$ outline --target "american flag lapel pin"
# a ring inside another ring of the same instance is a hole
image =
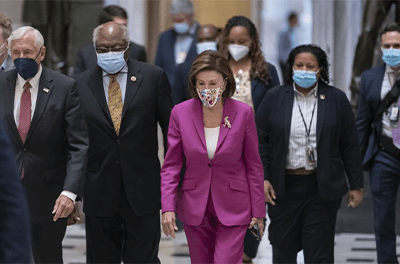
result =
[[[45,87],[44,89],[43,87],[43,91],[46,93],[47,93],[49,92],[49,88]]]

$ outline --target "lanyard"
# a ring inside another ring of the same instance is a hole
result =
[[[317,96],[315,96],[315,100],[314,105],[310,122],[309,128],[307,130],[307,126],[302,112],[297,98],[297,94],[295,92],[295,98],[301,115],[306,132],[307,136],[307,140],[309,144],[310,143],[309,140],[311,128],[312,123],[315,110],[316,106],[317,99]]]

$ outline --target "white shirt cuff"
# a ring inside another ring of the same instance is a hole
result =
[[[75,205],[75,200],[77,196],[77,195],[69,191],[65,190],[64,189],[61,193],[61,195],[67,196],[67,197],[71,199],[74,203]]]

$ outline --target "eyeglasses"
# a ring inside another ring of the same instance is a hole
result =
[[[110,48],[100,47],[95,47],[96,52],[100,54],[101,53],[106,53],[110,52],[115,53],[125,51],[129,48],[129,44],[123,47],[118,46]]]

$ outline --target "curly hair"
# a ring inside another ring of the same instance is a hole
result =
[[[306,45],[300,45],[293,49],[289,55],[288,59],[286,63],[284,71],[285,81],[286,84],[292,84],[293,82],[292,75],[292,71],[295,59],[298,54],[303,53],[310,53],[314,55],[318,61],[318,65],[320,69],[320,76],[319,80],[327,84],[329,83],[329,66],[328,57],[325,51],[321,49],[318,45],[312,44]]]
[[[251,40],[249,55],[251,61],[250,78],[259,78],[265,82],[267,82],[271,79],[270,74],[268,70],[268,65],[265,59],[261,50],[261,44],[257,30],[255,26],[251,21],[251,20],[244,16],[235,16],[230,18],[222,32],[222,36],[219,45],[219,49],[223,56],[228,60],[232,57],[231,56],[228,50],[229,40],[229,35],[232,28],[237,26],[241,26],[246,28],[250,36]]]

